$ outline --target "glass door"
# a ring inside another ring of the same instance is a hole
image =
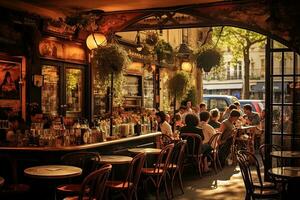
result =
[[[84,72],[83,67],[76,65],[69,65],[62,63],[58,63],[52,64],[48,64],[42,65],[42,74],[44,79],[44,83],[42,87],[41,98],[41,105],[43,113],[47,115],[55,116],[62,115],[68,117],[81,117],[82,115],[84,101],[83,99],[84,79],[83,81]]]

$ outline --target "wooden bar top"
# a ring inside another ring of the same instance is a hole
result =
[[[35,151],[39,152],[48,151],[46,152],[53,151],[73,151],[89,149],[111,145],[128,142],[136,140],[139,140],[154,137],[161,135],[161,132],[155,132],[153,133],[149,133],[137,136],[132,136],[124,138],[121,138],[113,140],[102,142],[97,143],[80,145],[74,146],[51,147],[22,147],[4,146],[0,146],[0,152],[3,151]]]

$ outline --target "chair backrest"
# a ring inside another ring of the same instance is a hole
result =
[[[282,147],[277,145],[271,144],[264,144],[259,147],[259,153],[262,159],[264,166],[268,166],[266,164],[266,156],[270,156],[270,153],[273,151],[278,151],[282,150]],[[281,160],[279,159],[277,159],[277,166],[281,165]]]
[[[213,149],[217,149],[219,145],[219,141],[221,136],[221,133],[217,133],[213,135],[212,136],[209,141],[208,143]]]
[[[246,191],[250,196],[252,195],[254,191],[253,180],[251,174],[250,164],[247,160],[246,156],[240,150],[236,152],[236,156],[241,172],[243,180],[245,185]]]
[[[165,134],[161,134],[160,139],[160,143],[161,147],[163,147],[169,144],[173,143],[173,141],[171,137]]]
[[[254,164],[255,168],[256,175],[258,178],[261,188],[263,187],[263,181],[261,175],[259,162],[255,155],[252,153],[248,151],[244,150],[240,150],[239,153],[243,158],[244,162],[246,162],[246,164]],[[251,181],[253,180],[252,178],[256,176],[254,175],[252,176],[253,171],[249,170]]]
[[[99,166],[100,161],[100,157],[99,153],[93,152],[74,152],[66,154],[65,155],[61,157],[61,159],[64,164],[78,167],[82,169],[82,176],[80,176],[84,178],[92,172],[96,170]]]
[[[200,135],[193,133],[182,133],[181,136],[182,139],[187,140],[187,156],[198,157],[200,157],[202,153],[202,139]]]
[[[144,153],[139,153],[134,157],[129,166],[129,168],[127,174],[126,181],[123,182],[123,186],[122,186],[124,189],[126,182],[134,183],[133,184],[133,188],[136,188],[138,184],[140,178],[141,172],[145,162],[146,156]]]
[[[105,186],[110,174],[112,167],[110,164],[105,164],[99,169],[89,174],[83,181],[81,185],[81,187],[78,200],[86,199],[91,200],[100,200],[105,199],[104,195],[105,191]]]
[[[181,168],[183,164],[185,153],[187,142],[186,140],[181,140],[177,142],[174,146],[172,155],[171,160],[171,165],[174,165],[175,164],[177,168],[181,169]]]
[[[166,146],[162,148],[155,165],[154,169],[154,173],[159,173],[160,170],[163,169],[163,175],[165,174],[167,170],[171,159],[171,155],[173,151],[174,146],[173,142],[172,144],[166,145]]]

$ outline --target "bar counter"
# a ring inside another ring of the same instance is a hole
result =
[[[0,146],[0,154],[3,152],[9,152],[13,151],[24,152],[28,151],[41,152],[45,151],[46,152],[53,152],[57,151],[61,152],[62,151],[66,152],[71,151],[76,151],[85,150],[96,149],[104,147],[104,148],[110,146],[119,145],[123,146],[123,145],[127,146],[126,143],[128,144],[133,142],[134,143],[136,142],[138,146],[150,145],[151,142],[155,142],[155,140],[151,140],[156,138],[157,136],[161,135],[161,132],[156,132],[154,133],[149,133],[137,136],[130,136],[125,138],[121,138],[97,143],[80,145],[74,146],[49,147],[36,147],[32,146],[24,147],[4,146]]]
[[[3,170],[13,169],[13,174],[8,176],[14,180],[23,179],[23,170],[27,167],[40,165],[61,164],[61,157],[65,154],[70,152],[81,151],[87,151],[98,152],[102,155],[132,155],[128,150],[129,148],[144,147],[156,147],[157,137],[161,135],[161,132],[155,132],[153,133],[149,133],[138,136],[133,136],[125,138],[119,138],[119,139],[102,142],[75,146],[49,147],[22,147],[4,146],[0,146],[0,162],[1,164],[0,169]]]

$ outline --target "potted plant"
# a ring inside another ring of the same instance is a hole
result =
[[[154,49],[154,51],[157,57],[157,60],[161,63],[162,61],[166,61],[168,63],[173,63],[173,61],[174,55],[172,46],[168,43],[163,40],[160,40],[156,45]]]
[[[212,68],[220,65],[221,61],[221,59],[222,55],[218,49],[214,48],[207,48],[200,50],[196,55],[196,60],[197,66],[198,68],[202,68],[205,72],[209,72],[211,69]]]
[[[186,93],[189,81],[189,78],[186,72],[180,71],[179,71],[170,79],[168,84],[169,90],[169,91],[174,98],[174,112],[175,114],[176,106],[176,99],[181,99]]]
[[[155,46],[157,44],[158,40],[158,36],[156,32],[150,31],[152,32],[149,32],[147,33],[145,41],[146,43],[147,44],[151,46]]]

